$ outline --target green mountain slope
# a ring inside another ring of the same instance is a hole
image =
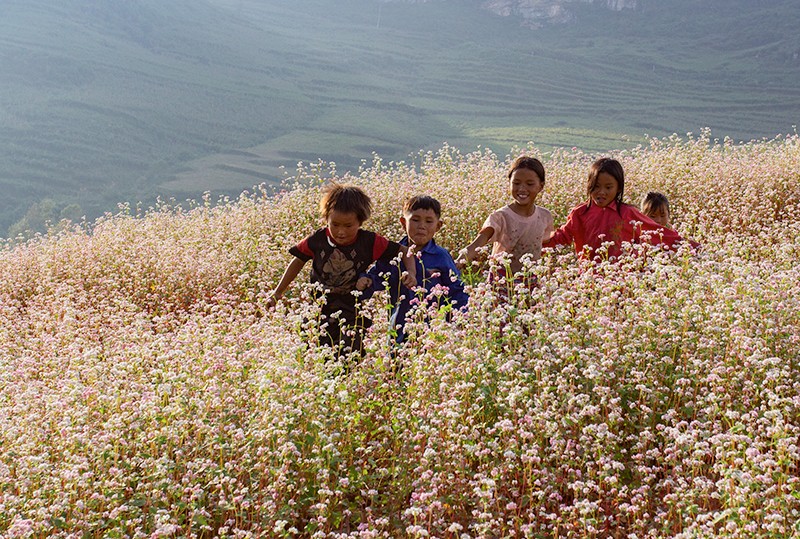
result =
[[[577,25],[529,30],[511,18],[498,17],[480,9],[479,2],[379,3],[372,0],[173,0],[165,3],[152,0],[4,0],[0,5],[0,184],[5,195],[0,203],[0,231],[22,218],[33,202],[53,198],[51,219],[68,204],[77,204],[90,218],[122,201],[151,200],[157,195],[196,198],[205,191],[233,194],[260,182],[275,183],[299,161],[332,160],[340,170],[356,168],[375,151],[386,159],[405,159],[417,150],[438,147],[445,141],[469,150],[483,144],[500,153],[531,140],[541,146],[578,146],[595,152],[639,142],[644,134],[659,136],[711,127],[715,135],[743,139],[766,137],[791,130],[800,112],[797,23],[800,7],[789,1],[734,2],[677,0],[644,3],[641,10],[616,13],[593,6],[582,7]]]

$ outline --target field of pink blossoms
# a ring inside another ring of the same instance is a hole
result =
[[[288,248],[318,226],[319,169],[307,168],[275,199],[256,193],[215,205],[203,200],[190,207],[128,211],[0,250],[0,537],[299,537],[330,538],[419,537],[459,538],[540,537],[798,537],[800,531],[800,138],[796,135],[745,144],[711,140],[706,132],[694,137],[654,140],[635,150],[615,153],[626,169],[626,201],[635,203],[651,188],[668,194],[677,230],[703,244],[699,254],[633,253],[620,263],[581,268],[570,250],[553,252],[528,268],[541,286],[509,291],[487,286],[478,271],[470,276],[473,302],[469,313],[446,323],[445,313],[431,310],[429,325],[412,321],[408,344],[392,360],[382,295],[367,305],[376,322],[366,339],[367,355],[349,374],[339,374],[313,337],[317,306],[305,300],[309,289],[298,282],[276,310],[263,313],[264,298],[288,262]],[[399,210],[406,196],[425,192],[443,201],[445,225],[437,239],[454,253],[471,241],[488,213],[507,202],[505,168],[510,159],[485,152],[462,154],[446,146],[407,165],[376,162],[348,180],[365,187],[377,209],[366,227],[397,238]],[[544,159],[548,175],[541,201],[561,224],[570,208],[582,201],[588,166],[596,156],[566,149]]]

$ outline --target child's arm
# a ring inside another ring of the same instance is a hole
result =
[[[459,253],[459,257],[456,263],[458,267],[462,268],[467,266],[473,262],[477,257],[477,250],[485,246],[493,236],[495,231],[493,227],[484,227],[479,233],[475,240]]]
[[[660,225],[634,207],[630,208],[632,216],[627,219],[638,221],[640,224],[635,231],[635,234],[638,239],[642,232],[647,231],[651,232],[649,243],[654,245],[663,244],[670,248],[675,248],[678,243],[685,241],[689,241],[690,245],[695,249],[699,247],[699,243],[682,237],[674,229]]]
[[[402,254],[402,260],[406,271],[401,274],[401,282],[410,289],[412,289],[417,286],[416,265],[416,258],[412,252],[405,245],[400,245],[400,251]]]
[[[274,307],[277,302],[283,295],[293,281],[298,275],[304,266],[306,261],[299,259],[301,258],[294,257],[287,267],[278,284],[268,296],[266,306],[268,309]]]
[[[458,310],[466,311],[469,299],[469,297],[466,291],[458,269],[454,260],[448,254],[449,262],[445,270],[448,274],[446,280],[449,291],[448,296],[450,300]]]
[[[399,285],[399,278],[400,272],[397,266],[378,260],[367,272],[360,275],[356,285],[356,289],[363,291],[362,300],[371,297],[375,292],[387,290],[395,293]]]
[[[562,245],[569,245],[575,241],[575,232],[576,226],[575,217],[576,213],[574,209],[568,216],[567,220],[564,225],[554,231],[550,227],[550,235],[546,231],[543,240],[543,247],[550,248]]]

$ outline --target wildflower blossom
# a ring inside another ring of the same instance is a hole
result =
[[[344,376],[331,363],[331,350],[317,344],[319,307],[310,287],[298,287],[276,311],[262,310],[266,292],[285,266],[284,251],[313,225],[320,181],[314,170],[299,170],[297,183],[273,198],[261,193],[183,209],[163,205],[133,216],[127,209],[91,224],[3,248],[0,257],[0,536],[53,536],[398,537],[594,536],[679,537],[793,536],[800,507],[800,377],[796,358],[800,340],[800,196],[796,172],[800,166],[800,140],[795,136],[738,145],[711,141],[705,133],[690,139],[668,138],[616,155],[626,168],[631,200],[654,188],[669,195],[678,232],[702,241],[703,250],[669,253],[634,245],[618,264],[583,265],[570,253],[550,252],[522,269],[536,277],[537,287],[508,287],[474,272],[470,310],[447,319],[425,311],[408,323],[409,341],[390,349],[385,305],[376,300],[363,307],[375,323],[365,337],[365,358]],[[395,219],[404,196],[426,191],[440,200],[448,222],[436,239],[450,250],[467,243],[485,215],[504,200],[503,160],[488,151],[463,155],[448,146],[420,156],[420,166],[376,164],[350,179],[368,189],[376,207],[373,226],[386,237],[400,235]],[[586,155],[561,149],[549,157],[551,176],[541,201],[559,221],[579,199]],[[735,198],[728,185],[743,186]]]

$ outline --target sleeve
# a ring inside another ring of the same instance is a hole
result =
[[[293,247],[289,249],[290,254],[303,261],[306,262],[313,259],[314,255],[313,251],[309,245],[309,241],[311,240],[311,236],[309,236]]]
[[[566,223],[556,230],[553,237],[543,242],[543,247],[554,247],[560,245],[568,245],[574,242],[575,234],[575,229],[577,225],[576,216],[576,210],[573,209],[568,216]]]
[[[553,233],[554,229],[554,220],[552,214],[549,210],[546,210],[545,219],[545,226],[543,238],[549,238],[552,233]],[[546,239],[543,241],[547,241]]]
[[[630,213],[628,217],[628,221],[636,221],[641,223],[635,232],[635,236],[638,240],[643,232],[651,232],[649,243],[653,245],[663,244],[671,248],[684,240],[676,231],[670,228],[666,228],[657,223],[634,207],[630,207]]]
[[[486,219],[480,231],[482,231],[488,228],[493,228],[493,235],[487,240],[491,243],[496,242],[501,237],[505,230],[505,219],[501,211],[493,211]]]
[[[378,261],[389,262],[397,256],[400,251],[401,245],[396,242],[388,240],[384,237],[376,233],[373,246],[373,259]]]

